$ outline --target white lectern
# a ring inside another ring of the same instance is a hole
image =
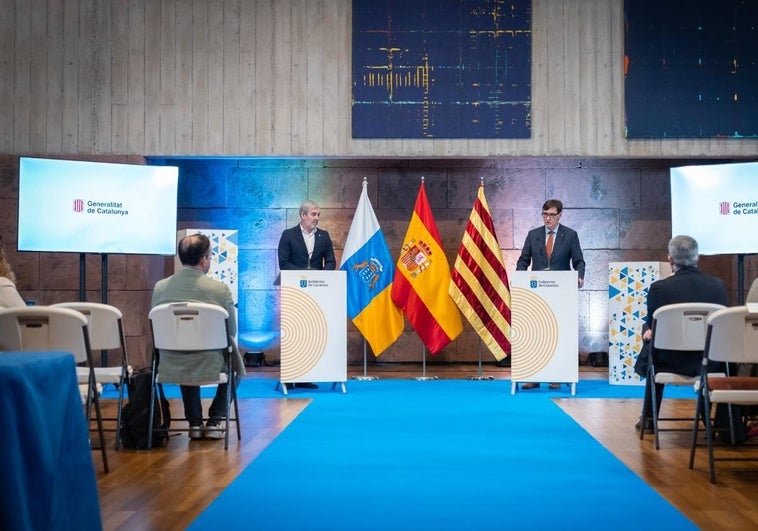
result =
[[[512,347],[511,380],[511,394],[515,394],[517,382],[558,382],[571,384],[571,394],[575,395],[578,378],[578,275],[576,271],[517,271],[508,273],[511,292],[511,341]]]
[[[347,328],[346,271],[298,270],[286,270],[281,272],[281,366],[280,383],[283,394],[287,394],[286,383],[311,382],[333,382],[333,388],[340,382],[342,393],[346,392],[345,383],[347,379]]]

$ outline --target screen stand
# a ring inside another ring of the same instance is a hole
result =
[[[738,297],[737,302],[738,305],[744,305],[744,260],[745,254],[737,254],[737,296]]]
[[[79,253],[79,302],[86,302],[86,253]],[[101,254],[101,301],[103,304],[107,304],[108,298],[108,279],[107,254]],[[103,367],[106,367],[108,363],[108,355],[107,350],[101,350],[101,363]]]
[[[79,275],[80,279],[79,286],[79,302],[85,302],[86,298],[86,253],[80,253],[79,258]]]
[[[108,255],[104,253],[101,256],[101,302],[104,304],[108,304]],[[101,350],[101,364],[104,368],[108,366],[108,350]]]

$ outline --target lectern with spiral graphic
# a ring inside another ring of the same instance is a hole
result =
[[[296,270],[281,271],[281,369],[280,382],[283,393],[287,394],[286,383],[311,382],[332,382],[334,387],[339,383],[344,394],[347,376],[346,333],[346,271]]]
[[[511,394],[515,394],[517,383],[532,382],[566,383],[570,385],[573,396],[578,379],[578,277],[576,271],[517,271],[509,273],[512,303],[511,307],[512,381]]]

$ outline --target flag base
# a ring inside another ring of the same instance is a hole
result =
[[[480,380],[478,381],[485,380],[494,380],[494,376],[475,375],[477,376],[468,376],[467,375],[466,380]]]
[[[364,375],[358,375],[352,377],[353,380],[362,381],[368,381],[380,379],[376,376]]]
[[[438,377],[436,376],[419,376],[412,378],[417,381],[423,381],[438,380]]]

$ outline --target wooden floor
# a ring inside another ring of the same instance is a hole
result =
[[[224,452],[223,441],[189,441],[185,434],[174,436],[166,447],[149,451],[113,450],[113,433],[107,434],[111,472],[104,475],[99,453],[92,453],[97,471],[104,530],[177,530],[186,528],[237,475],[307,406],[309,399],[291,397],[287,399],[240,399],[242,423],[242,441],[230,440],[230,449]],[[633,427],[640,412],[641,400],[560,398],[556,401],[561,408],[611,452],[702,529],[758,529],[758,511],[755,494],[758,489],[758,463],[718,463],[718,484],[710,485],[705,448],[699,450],[694,471],[688,469],[689,433],[661,433],[661,450],[654,450],[651,435],[641,442]],[[419,364],[372,364],[367,373],[384,379],[429,376],[461,379],[479,374],[501,380],[510,378],[510,369],[487,365],[480,371],[476,365],[427,365],[426,370]],[[691,414],[692,402],[681,400],[665,400],[663,415],[674,413]],[[250,369],[248,378],[271,378],[273,386],[278,375],[278,368]],[[579,379],[607,379],[607,369],[582,368]],[[103,406],[105,415],[115,414],[115,400],[105,400]],[[171,400],[171,411],[181,415],[181,400]],[[364,368],[349,367],[349,377],[364,375]],[[630,517],[635,514],[634,493],[629,493]],[[655,528],[651,520],[641,515],[635,517]],[[244,507],[239,509],[241,523],[247,518]],[[250,492],[251,497],[266,496],[264,492]],[[591,500],[588,500],[588,518],[591,518]]]

